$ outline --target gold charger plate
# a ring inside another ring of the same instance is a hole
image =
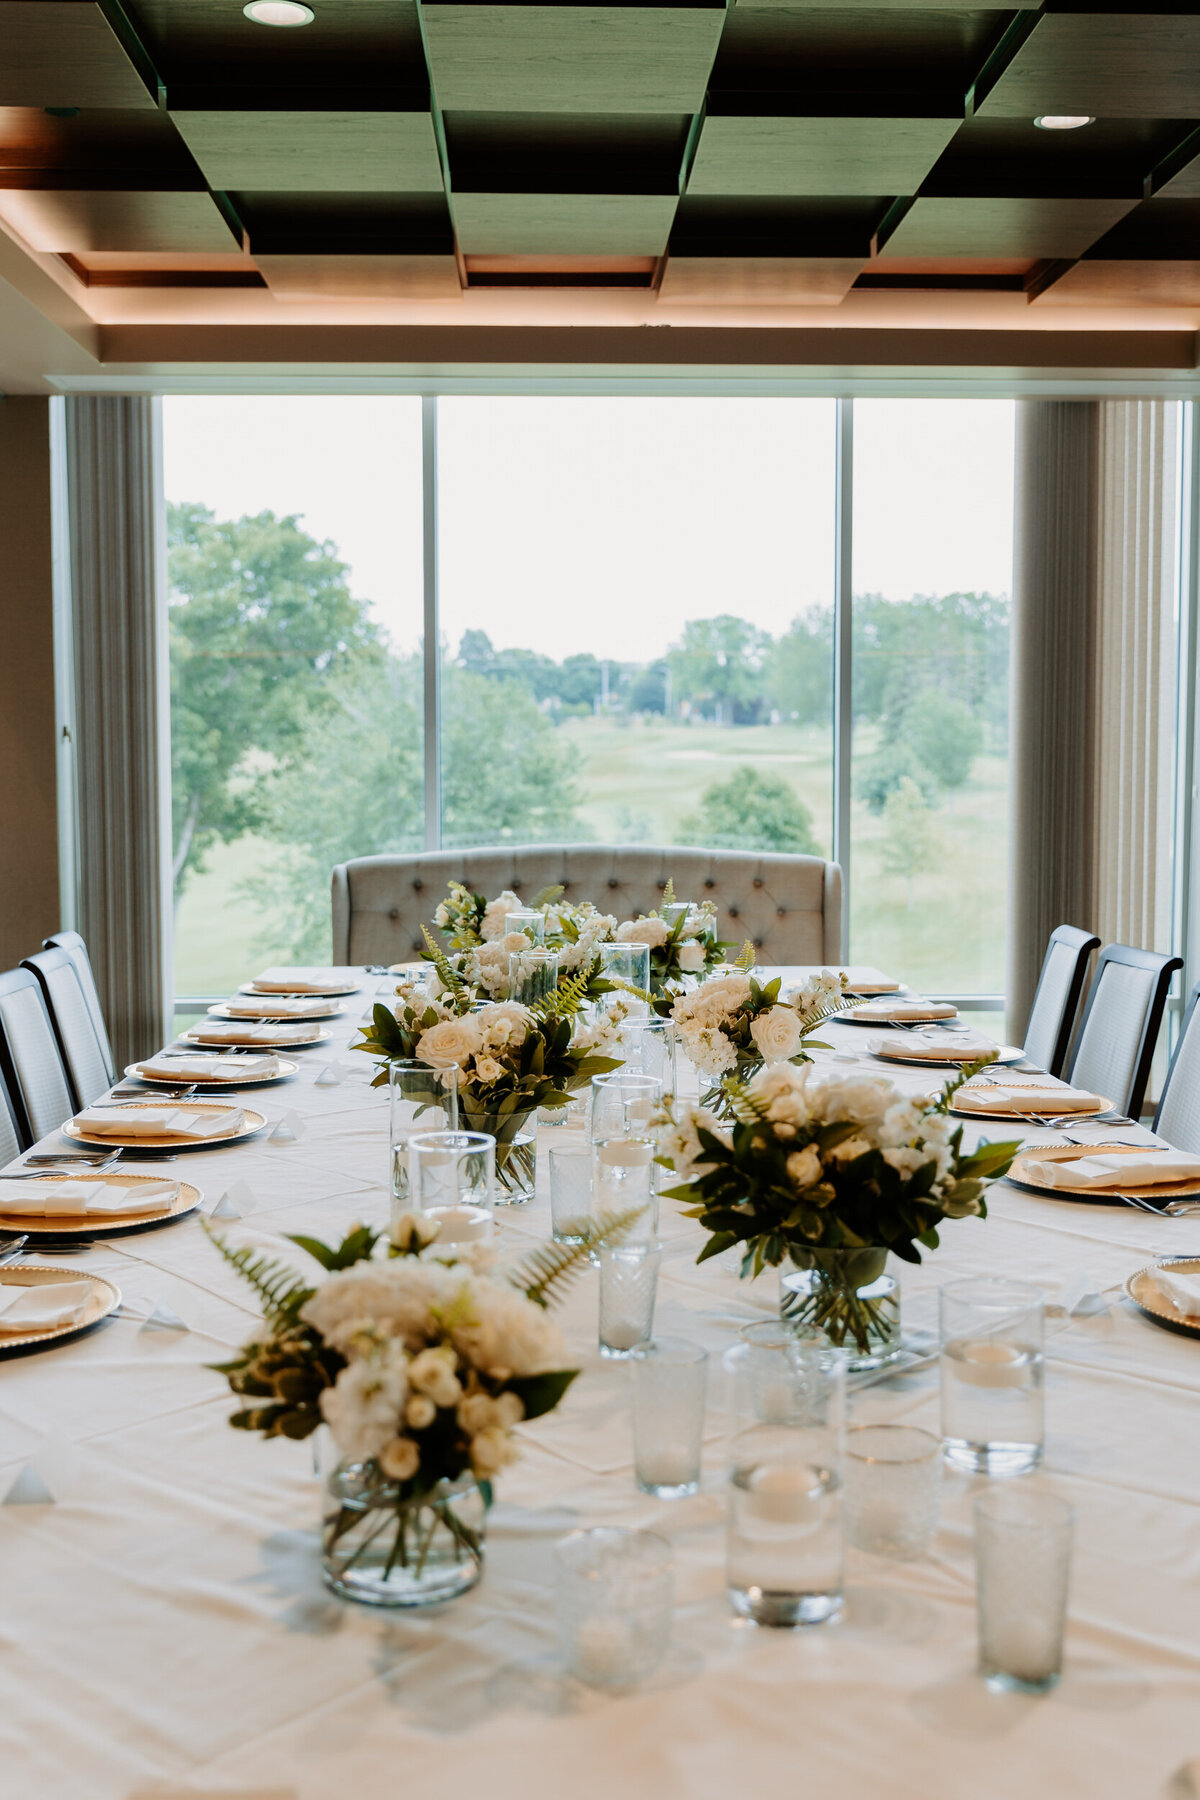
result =
[[[279,1050],[292,1051],[332,1040],[332,1033],[318,1025],[314,1036],[297,1040],[289,1040],[285,1043],[273,1044],[266,1040],[252,1040],[245,1036],[228,1038],[227,1044],[228,1048],[239,1047],[264,1051]],[[186,1032],[181,1035],[181,1041],[209,1051],[218,1051],[227,1046],[220,1046],[207,1042],[202,1043],[193,1032]],[[248,1029],[253,1028],[255,1021],[232,1021]],[[305,1021],[259,1021],[263,1024],[300,1023]]]
[[[1200,1258],[1175,1257],[1161,1259],[1160,1263],[1147,1265],[1130,1276],[1125,1285],[1126,1293],[1146,1316],[1166,1328],[1191,1337],[1200,1338],[1200,1318],[1193,1318],[1180,1314],[1171,1301],[1157,1289],[1154,1277],[1156,1267],[1165,1266],[1187,1274],[1200,1274]]]
[[[955,1067],[976,1059],[980,1052],[953,1052],[952,1039],[947,1042],[947,1054],[938,1057],[905,1055],[899,1047],[880,1048],[875,1045],[868,1045],[868,1051],[884,1060],[902,1063],[910,1067]],[[1024,1051],[1018,1047],[1001,1045],[996,1047],[993,1064],[1006,1065],[1024,1060]]]
[[[969,1084],[956,1092],[951,1110],[955,1116],[966,1117],[976,1120],[995,1120],[1011,1122],[1037,1122],[1037,1118],[1054,1117],[1068,1118],[1067,1114],[1056,1114],[1053,1106],[1039,1106],[1036,1114],[1029,1110],[1012,1109],[1003,1111],[979,1108],[970,1104],[970,1089]],[[1087,1121],[1097,1114],[1113,1111],[1113,1101],[1098,1096],[1096,1105],[1086,1111],[1074,1110],[1069,1115],[1070,1120]]]
[[[121,1304],[121,1292],[110,1280],[83,1270],[19,1263],[0,1268],[0,1285],[35,1286],[60,1284],[82,1280],[91,1281],[96,1291],[94,1299],[89,1300],[82,1318],[69,1325],[56,1326],[19,1334],[0,1332],[0,1355],[12,1351],[56,1343],[84,1334],[114,1312]]]
[[[1117,1183],[1084,1189],[1050,1187],[1026,1178],[1021,1171],[1032,1161],[1070,1161],[1093,1155],[1144,1155],[1153,1152],[1156,1147],[1118,1142],[1060,1146],[1035,1147],[1021,1153],[1014,1159],[1006,1179],[1027,1190],[1063,1200],[1108,1203],[1119,1202],[1124,1194],[1164,1201],[1200,1195],[1200,1180],[1138,1186]]]
[[[328,1000],[348,997],[362,991],[362,984],[349,985],[317,994],[299,988],[279,990],[263,990],[252,983],[240,985],[237,992],[247,997],[265,999],[306,998],[316,1000]]]
[[[122,1138],[115,1133],[96,1134],[80,1129],[72,1119],[61,1127],[63,1134],[75,1141],[95,1146],[141,1150],[168,1150],[178,1153],[244,1141],[264,1128],[267,1121],[264,1115],[251,1108],[239,1108],[243,1114],[243,1126],[236,1130],[219,1132],[208,1138],[183,1138],[165,1133]],[[160,1105],[163,1111],[218,1112],[231,1110],[229,1102],[187,1100],[182,1102],[156,1101],[151,1093],[146,1100],[130,1101],[127,1107],[113,1108],[114,1112]]]
[[[25,1212],[6,1212],[3,1205],[4,1183],[0,1183],[0,1229],[9,1232],[27,1232],[40,1239],[52,1236],[110,1237],[170,1222],[195,1210],[203,1198],[202,1190],[190,1183],[180,1181],[180,1192],[172,1206],[165,1211],[100,1220],[93,1216],[36,1215]],[[134,1173],[112,1170],[66,1175],[30,1173],[29,1179],[41,1182],[102,1182],[109,1185],[126,1187],[176,1178],[170,1174]]]
[[[262,1024],[307,1024],[343,1015],[347,1009],[343,1001],[335,998],[323,1003],[321,997],[314,997],[317,1004],[323,1005],[323,1010],[299,1015],[293,1012],[263,1013],[248,1017],[232,1013],[224,1002],[210,1006],[207,1010],[209,1016],[234,1023],[249,1025]],[[258,996],[266,1001],[269,996]]]
[[[868,1017],[863,1015],[872,1010],[869,1001],[861,1007],[854,1007],[836,1016],[839,1023],[850,1023],[879,1030],[895,1024],[896,1020],[878,1016]],[[900,1023],[906,1023],[934,1025],[953,1022],[960,1015],[956,1011],[949,1014],[935,1014],[928,1012],[923,1015],[918,1010],[905,1014]]]
[[[140,1081],[148,1085],[147,1099],[151,1098],[156,1086],[178,1087],[192,1084],[219,1087],[257,1086],[270,1085],[297,1073],[300,1065],[280,1057],[280,1067],[276,1073],[267,1075],[250,1075],[239,1077],[226,1076],[222,1077],[198,1076],[192,1074],[173,1077],[145,1075],[140,1073],[137,1064],[127,1066],[124,1073],[126,1078]]]

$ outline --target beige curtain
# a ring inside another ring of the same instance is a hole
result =
[[[160,403],[150,397],[68,397],[65,420],[76,704],[79,835],[78,927],[87,943],[119,1064],[145,1055],[160,1045],[169,1029],[171,1008],[170,785],[164,528],[162,515]]]
[[[1049,933],[1059,923],[1074,923],[1110,940],[1161,950],[1170,949],[1176,666],[1176,526],[1179,410],[1176,402],[1018,402],[1014,567],[1012,793],[1010,848],[1009,1033],[1020,1043]]]

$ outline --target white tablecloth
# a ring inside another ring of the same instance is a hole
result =
[[[1047,1699],[989,1696],[976,1679],[969,1479],[947,1475],[941,1528],[930,1556],[907,1565],[849,1552],[847,1616],[836,1628],[780,1634],[734,1623],[724,1597],[720,1447],[713,1434],[702,1495],[672,1504],[640,1497],[633,1487],[626,1369],[597,1359],[595,1276],[584,1277],[562,1317],[585,1372],[558,1413],[526,1429],[524,1459],[501,1478],[481,1587],[437,1614],[381,1613],[340,1603],[319,1582],[312,1448],[233,1433],[224,1379],[206,1369],[245,1337],[256,1316],[249,1296],[191,1220],[98,1247],[69,1265],[112,1274],[126,1295],[122,1315],[89,1336],[40,1355],[0,1361],[0,1494],[31,1461],[57,1503],[0,1507],[0,1792],[17,1800],[125,1800],[144,1793],[249,1794],[301,1800],[372,1800],[396,1794],[714,1800],[757,1792],[897,1800],[1011,1800],[1018,1795],[1107,1800],[1168,1795],[1173,1773],[1200,1748],[1200,1344],[1155,1328],[1121,1296],[1126,1275],[1161,1252],[1200,1252],[1200,1223],[998,1189],[989,1221],[947,1225],[941,1251],[920,1270],[900,1269],[908,1325],[932,1326],[936,1285],[953,1274],[997,1272],[1040,1282],[1050,1298],[1085,1268],[1108,1302],[1092,1316],[1049,1321],[1047,1474],[1079,1512],[1066,1678]],[[171,1170],[203,1186],[208,1207],[238,1182],[251,1192],[230,1234],[288,1251],[282,1232],[331,1236],[354,1220],[386,1218],[386,1091],[370,1089],[367,1059],[346,1053],[353,1011],[332,1049],[350,1074],[336,1086],[314,1086],[331,1049],[300,1052],[302,1073],[286,1087],[255,1090],[273,1121],[291,1109],[305,1122],[299,1138],[183,1155]],[[613,1698],[566,1683],[556,1663],[550,1596],[551,1545],[569,1527],[601,1522],[653,1526],[675,1544],[679,1603],[670,1664],[642,1690]],[[774,1277],[749,1286],[718,1266],[694,1267],[698,1236],[665,1202],[658,1330],[700,1338],[717,1357],[747,1319],[775,1311]],[[857,1400],[857,1416],[938,1424],[935,1369],[874,1386]],[[502,1214],[504,1238],[516,1252],[548,1235],[548,1205]],[[143,1327],[155,1306],[178,1314],[187,1331]],[[846,1025],[823,1035],[861,1053],[868,1033]],[[930,1085],[927,1073],[892,1070],[906,1089]]]

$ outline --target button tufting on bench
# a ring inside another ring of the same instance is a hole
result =
[[[614,890],[618,888],[620,884],[618,877],[609,876],[607,883],[610,890]]]
[[[704,879],[704,885],[706,889],[713,889],[716,884],[714,878],[710,877]]]
[[[393,907],[389,909],[387,916],[394,921],[400,917],[400,909],[397,907]]]
[[[786,908],[782,907],[778,907],[776,913],[776,917],[782,918],[786,916]]]
[[[755,937],[753,941],[755,948],[762,948],[764,940],[760,937]]]
[[[510,883],[510,889],[515,893],[519,893],[523,885],[522,881],[515,877]]]
[[[735,918],[739,916],[740,909],[734,905],[729,905],[728,910],[729,916]]]
[[[762,877],[753,877],[752,884],[755,889],[761,889],[764,884]]]

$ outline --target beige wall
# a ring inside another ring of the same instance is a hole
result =
[[[49,401],[41,397],[0,397],[0,970],[14,966],[59,925],[49,414]]]

